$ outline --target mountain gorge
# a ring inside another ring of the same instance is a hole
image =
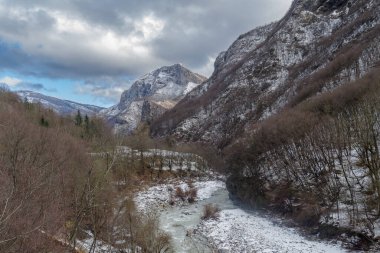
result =
[[[0,252],[80,252],[84,253],[129,252],[133,253],[216,252],[380,252],[380,0],[312,0],[272,1],[290,8],[282,19],[253,29],[241,35],[224,51],[215,58],[213,73],[207,78],[188,69],[181,64],[160,67],[140,77],[125,87],[125,76],[135,77],[148,67],[158,63],[181,59],[185,62],[202,63],[199,59],[211,55],[220,44],[209,34],[220,33],[223,41],[228,39],[236,23],[253,22],[265,1],[243,1],[230,3],[218,1],[195,2],[138,1],[128,8],[117,1],[105,4],[94,0],[90,8],[85,4],[74,9],[78,1],[70,0],[57,4],[51,3],[51,10],[25,3],[25,16],[32,18],[35,10],[42,19],[34,20],[30,24],[56,40],[63,38],[57,53],[67,58],[62,42],[73,41],[68,51],[89,56],[77,36],[95,33],[90,44],[98,47],[102,57],[88,58],[92,63],[70,60],[64,66],[46,58],[66,78],[63,83],[58,75],[46,72],[42,78],[26,64],[8,70],[0,65],[0,137]],[[69,84],[54,90],[65,91],[60,96],[80,98],[109,99],[123,87],[124,91],[116,105],[106,108],[78,103],[20,89],[27,88],[52,92],[55,85]],[[48,21],[43,12],[57,14],[56,24],[59,34],[51,33],[40,25]],[[0,5],[0,13],[19,14],[16,9]],[[2,40],[0,28],[0,55],[7,51]],[[183,28],[186,36],[171,28],[173,24]],[[36,44],[41,52],[50,49],[47,44]],[[21,45],[15,44],[11,54],[17,53]],[[274,15],[275,6],[269,3],[270,15]],[[214,25],[226,26],[225,30],[215,29]],[[85,74],[80,74],[79,64],[84,66]],[[21,73],[33,73],[37,76],[28,76]],[[77,15],[86,19],[74,20]],[[112,13],[120,20],[112,20]],[[16,5],[24,6],[21,0]]]
[[[380,87],[380,1],[322,0],[318,1],[295,0],[285,17],[279,21],[253,30],[240,36],[226,51],[221,53],[215,61],[215,71],[209,79],[189,93],[173,108],[154,121],[151,126],[152,136],[161,137],[169,135],[182,142],[196,142],[207,143],[218,148],[226,160],[227,188],[233,197],[254,208],[265,208],[292,219],[295,223],[324,238],[339,238],[350,248],[369,250],[372,243],[378,242],[380,227],[380,154],[379,150],[380,142],[380,103],[379,99]]]
[[[259,27],[239,36],[226,51],[221,52],[215,60],[213,73],[208,79],[178,64],[161,67],[141,77],[122,93],[118,104],[108,108],[81,104],[28,91],[11,92],[8,87],[0,87],[0,197],[0,252],[175,252],[345,252],[349,250],[380,252],[380,0],[294,0],[287,13],[281,20]]]
[[[255,125],[284,108],[293,106],[320,92],[330,90],[350,81],[360,78],[379,62],[379,35],[380,25],[378,1],[323,1],[295,0],[284,18],[277,22],[253,30],[240,36],[228,49],[217,57],[214,72],[208,80],[191,92],[172,109],[156,120],[152,127],[152,133],[156,136],[172,135],[182,141],[202,141],[224,148],[240,137],[255,129]]]
[[[180,64],[162,67],[151,72],[145,75],[133,83],[133,85],[121,95],[120,102],[116,105],[110,108],[101,111],[100,115],[104,117],[113,125],[116,132],[121,133],[129,133],[135,129],[140,122],[149,122],[160,116],[166,111],[170,109],[189,92],[203,82],[206,78],[198,74],[192,72]]]

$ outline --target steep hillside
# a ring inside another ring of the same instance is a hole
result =
[[[176,64],[171,66],[166,66],[155,70],[135,81],[131,87],[122,94],[119,104],[100,112],[105,117],[114,125],[116,132],[128,133],[134,130],[141,121],[149,121],[161,115],[166,111],[171,108],[190,91],[204,81],[206,78],[187,69],[180,64]]]
[[[151,130],[155,136],[172,135],[183,141],[199,141],[211,143],[221,149],[226,158],[229,177],[227,183],[230,195],[253,207],[264,207],[285,216],[313,233],[325,238],[340,238],[349,248],[379,251],[380,225],[380,75],[380,1],[348,0],[325,1],[295,0],[285,17],[279,22],[255,29],[239,37],[227,51],[220,54],[215,63],[215,71],[210,79],[190,93],[171,110],[154,122]]]
[[[172,109],[156,120],[152,127],[152,133],[156,136],[172,135],[183,141],[201,141],[210,143],[222,148],[228,145],[237,138],[244,135],[258,123],[286,107],[292,107],[320,92],[333,89],[345,83],[361,77],[380,61],[380,2],[371,0],[334,0],[321,0],[317,1],[305,0],[295,0],[285,17],[280,21],[253,30],[239,37],[226,52],[222,52],[216,60],[214,73],[206,82],[191,92]]]
[[[81,104],[71,101],[59,99],[54,97],[47,96],[40,93],[35,92],[31,91],[18,91],[16,92],[22,99],[26,99],[29,103],[40,103],[44,107],[52,110],[61,115],[71,115],[77,113],[78,109],[83,115],[95,115],[104,108],[92,105]]]
[[[113,137],[108,129],[102,121],[91,118],[88,125],[76,125],[72,118],[59,116],[54,112],[34,104],[24,102],[14,93],[0,89],[0,201],[1,217],[0,242],[0,252],[7,252],[11,253],[24,252],[36,253],[41,252],[74,252],[67,235],[73,235],[74,242],[76,239],[75,226],[67,226],[68,222],[75,223],[86,229],[90,227],[98,229],[98,225],[90,225],[90,206],[102,206],[95,212],[106,218],[111,216],[104,210],[113,210],[112,193],[107,190],[112,189],[104,184],[103,173],[105,169],[98,157],[90,156],[89,152],[106,151],[113,147]],[[97,191],[107,196],[101,200]],[[89,196],[80,198],[77,196]],[[72,221],[77,217],[78,221]]]

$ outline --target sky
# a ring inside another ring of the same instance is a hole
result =
[[[0,83],[5,84],[13,90],[31,90],[55,97],[107,107],[117,103],[122,92],[127,89],[137,78],[159,67],[181,63],[193,71],[208,76],[212,74],[214,61],[218,54],[226,49],[239,35],[259,26],[264,25],[281,18],[289,8],[292,0],[0,0]]]

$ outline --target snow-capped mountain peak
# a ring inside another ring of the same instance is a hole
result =
[[[119,103],[112,107],[101,111],[101,114],[109,120],[115,127],[116,131],[127,132],[134,130],[141,121],[149,121],[171,108],[190,91],[207,79],[198,74],[192,72],[181,64],[173,64],[175,65],[161,67],[143,76],[134,82],[130,89],[123,92]]]

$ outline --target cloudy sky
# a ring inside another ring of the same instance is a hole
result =
[[[161,66],[181,63],[193,70],[206,76],[212,73],[214,60],[220,51],[224,50],[240,35],[259,25],[263,25],[280,18],[290,6],[291,0],[0,0],[0,83],[5,83],[14,90],[19,89],[35,90],[48,95],[86,103],[109,106],[117,102],[122,91],[129,87],[132,81],[145,73]]]

